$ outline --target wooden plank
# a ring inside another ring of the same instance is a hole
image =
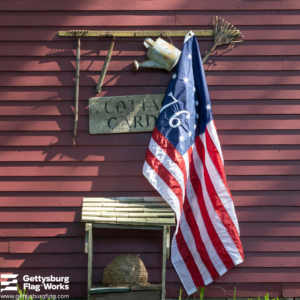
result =
[[[87,264],[86,253],[79,253],[71,254],[73,253],[57,254],[34,254],[36,253],[28,254],[8,254],[2,253],[0,260],[2,269],[11,268],[72,268],[75,264],[77,268],[86,268]],[[240,265],[236,266],[236,268],[245,268],[249,267],[262,268],[272,268],[274,267],[279,268],[300,267],[300,260],[299,253],[267,253],[245,253],[245,261]],[[147,268],[162,268],[162,253],[142,253],[138,255]],[[120,253],[95,253],[94,258],[93,267],[102,268],[106,267],[113,259],[120,255]],[[167,259],[166,264],[167,268],[172,268],[172,262]]]
[[[243,10],[256,10],[260,11],[267,10],[293,10],[300,9],[300,5],[296,2],[291,0],[279,1],[274,2],[269,0],[261,3],[254,2],[246,3],[241,0],[232,0],[226,1],[226,5],[222,0],[202,2],[192,2],[182,3],[182,1],[177,0],[160,2],[156,0],[151,3],[128,0],[120,2],[114,1],[108,1],[100,0],[102,1],[88,0],[83,3],[79,0],[67,1],[52,0],[51,2],[41,2],[33,0],[27,0],[26,4],[21,0],[14,0],[12,1],[3,1],[1,4],[0,9],[4,11],[74,11],[100,11],[105,10],[109,11],[120,10],[148,10],[152,11],[161,10],[199,10],[204,11],[225,10],[234,10],[238,11]]]
[[[275,73],[266,71],[264,72],[223,72],[215,71],[215,72],[206,72],[206,78],[208,86],[226,86],[230,85],[235,86],[243,85],[241,86],[256,85],[254,86],[266,85],[270,86],[279,84],[284,85],[295,85],[300,84],[299,75],[298,71],[279,71]],[[55,72],[46,75],[40,72],[35,72],[24,75],[23,73],[13,72],[0,72],[0,86],[60,86],[58,87],[74,86],[74,72],[61,72],[63,73]],[[140,70],[142,71],[129,73],[127,72],[120,72],[117,76],[108,72],[104,80],[104,86],[154,86],[167,86],[173,73],[153,72],[148,72]],[[93,74],[94,72],[81,72],[81,86],[94,86],[99,78],[99,74]]]
[[[70,37],[61,37],[57,35],[60,30],[72,30],[75,28],[70,26],[56,27],[50,26],[52,27],[0,27],[0,41],[14,41],[12,42],[20,41],[69,41]],[[300,40],[299,25],[271,26],[247,26],[239,25],[238,28],[240,30],[247,40],[262,40],[264,41],[269,40],[273,41],[280,40]],[[163,30],[178,30],[182,29],[187,30],[189,29],[194,30],[212,30],[211,24],[207,24],[204,26],[167,26],[167,28],[163,28]],[[108,27],[94,27],[88,26],[83,29],[90,30],[120,30],[120,28],[116,26]],[[157,30],[157,26],[143,26],[142,29],[148,31]],[[134,41],[142,40],[142,38],[117,38],[117,42],[124,39]],[[198,37],[197,40],[212,40],[212,37]],[[132,27],[126,27],[126,30],[134,30],[138,29],[134,26]],[[49,59],[49,57],[40,58],[41,62]],[[182,40],[182,38],[173,37],[172,40]],[[10,57],[5,59],[10,60]],[[97,64],[97,61],[93,62]],[[21,64],[19,68],[22,68]],[[91,66],[92,70],[93,66]]]
[[[291,71],[300,71],[300,63],[296,56],[287,57],[281,56],[261,57],[234,57],[210,56],[208,60],[204,65],[204,69],[208,72],[219,71],[278,71],[282,70]],[[50,72],[57,72],[61,71],[66,72],[74,72],[76,65],[75,58],[65,57],[56,57],[55,60],[51,57],[0,57],[0,65],[1,71],[12,72],[21,71]],[[136,57],[121,57],[115,56],[113,60],[109,63],[108,71],[113,72],[132,72],[133,68],[133,61]],[[104,57],[96,58],[83,57],[80,64],[80,70],[87,72],[98,72],[103,69]],[[140,57],[135,59],[140,63],[147,59],[144,57]],[[300,41],[300,25],[298,31]],[[1,27],[0,29],[0,38],[1,36]]]
[[[300,236],[300,228],[297,222],[257,222],[252,221],[248,222],[240,222],[239,224],[241,232],[241,236],[253,236],[251,237],[267,236],[271,237],[272,236]]]
[[[84,253],[84,237],[80,238],[16,238],[11,237],[10,240],[10,253],[80,253]],[[149,236],[144,238],[124,237],[112,238],[110,237],[94,238],[94,253],[110,252],[119,253],[124,253],[128,252],[135,253],[153,253],[151,252],[161,253],[161,237],[157,238],[150,238]],[[299,252],[299,237],[242,237],[242,241],[245,252]]]
[[[10,253],[80,253],[84,253],[84,237],[80,238],[32,238],[11,238],[10,245]],[[118,253],[131,252],[135,253],[144,252],[161,252],[161,238],[134,238],[130,237],[122,238],[122,237],[113,239],[109,237],[101,238],[94,238],[94,253],[101,252],[113,252]],[[85,271],[82,277],[86,278]]]
[[[13,192],[28,192],[32,191],[39,192],[51,192],[55,191],[64,192],[88,192],[92,191],[97,192],[114,191],[118,188],[120,190],[129,192],[132,191],[138,192],[149,191],[155,191],[153,187],[149,185],[148,181],[142,176],[136,177],[97,177],[81,180],[74,180],[74,177],[56,177],[55,180],[50,177],[37,178],[27,177],[3,179],[1,181],[0,191]],[[269,190],[284,191],[288,190],[293,191],[299,191],[300,187],[297,183],[299,180],[299,176],[243,176],[228,176],[227,178],[229,189],[233,191],[247,191],[251,190],[256,191],[267,191]],[[68,220],[74,216],[73,213],[66,213],[66,217]],[[130,207],[134,208],[139,206],[135,205]],[[262,153],[267,156],[269,153]],[[244,157],[245,161],[248,157]],[[240,159],[239,157],[235,159]]]
[[[298,283],[283,283],[282,286],[282,293],[283,297],[300,297],[300,284]],[[298,300],[298,298],[295,299]]]
[[[109,161],[116,161],[116,156],[119,161],[144,161],[146,154],[147,146],[126,146],[117,148],[117,147],[83,147],[74,149],[74,147],[49,147],[46,153],[41,147],[19,147],[17,153],[15,147],[0,147],[1,153],[0,161],[17,161],[21,162],[40,161],[63,161],[61,162],[76,161],[99,162],[104,160]],[[225,160],[231,161],[254,160],[279,160],[283,161],[288,160],[299,160],[299,145],[279,145],[251,146],[247,145],[243,146],[228,146],[224,145],[222,148]]]
[[[96,162],[92,165],[86,162],[55,163],[51,162],[45,166],[45,164],[41,162],[33,162],[27,163],[19,162],[15,163],[13,162],[9,163],[3,162],[0,163],[0,177],[30,177],[34,176],[45,177],[57,176],[62,177],[95,177],[93,176],[103,177],[112,176],[123,177],[141,176],[141,169],[143,165],[142,161],[138,162]],[[257,161],[253,162],[243,161],[226,161],[225,168],[226,176],[235,175],[300,175],[300,162],[296,161]],[[93,207],[92,203],[84,205],[86,207]],[[159,211],[167,213],[168,209],[164,210]],[[42,203],[36,203],[37,207]],[[87,167],[83,165],[87,163]],[[76,201],[76,206],[78,205]]]
[[[167,30],[159,31],[155,30],[149,31],[142,30],[144,31],[136,30],[132,31],[124,30],[110,30],[98,31],[92,30],[84,31],[86,30],[75,32],[73,30],[65,31],[58,31],[58,35],[62,37],[77,37],[75,36],[84,37],[97,37],[102,36],[108,33],[113,35],[116,37],[130,38],[145,37],[143,38],[151,37],[155,38],[164,37],[185,37],[191,30],[196,37],[214,37],[214,30],[199,30],[195,29],[189,30],[175,30]]]
[[[290,269],[292,268],[234,268],[229,272],[228,272],[221,278],[216,280],[216,284],[220,283],[224,283],[236,282],[245,283],[249,282],[262,283],[293,282],[299,282],[299,277],[294,275],[299,272],[299,268]],[[40,269],[24,269],[26,268],[20,270],[20,278],[19,282],[22,282],[24,275],[35,276],[34,272],[46,277],[51,275],[57,277],[61,276],[66,277],[70,277],[70,282],[75,283],[86,283],[85,268],[50,268],[38,271]],[[154,283],[161,280],[161,269],[157,269],[148,268],[149,277],[149,281]],[[174,268],[167,269],[166,281],[169,283],[180,283],[180,280]],[[93,276],[95,282],[101,282],[104,268],[93,268]],[[13,269],[3,269],[7,272],[11,272],[16,271]],[[256,280],[253,280],[254,276],[258,276]],[[265,276],[267,279],[263,280]]]
[[[10,252],[9,249],[10,240],[6,238],[0,238],[0,253],[8,253]]]
[[[300,175],[299,166],[300,168],[300,162],[296,161],[264,161],[250,162],[228,161],[225,166],[225,171],[226,175]]]
[[[119,218],[117,214],[113,217],[108,217],[106,213],[99,217],[92,216],[92,213],[83,212],[81,220],[81,211],[80,207],[75,208],[52,208],[51,210],[47,208],[42,209],[40,208],[2,208],[0,213],[1,221],[3,222],[30,223],[39,222],[37,223],[58,222],[76,222],[92,220],[99,222],[121,222],[130,224],[135,222],[139,223],[156,224],[162,227],[162,224],[171,225],[175,224],[174,214],[172,213],[168,214],[168,217],[150,218],[147,213],[142,217],[123,216],[121,212],[122,218],[118,212]],[[237,206],[236,209],[237,215],[240,222],[300,222],[300,207],[257,207]],[[275,181],[274,185],[281,184]],[[237,200],[235,196],[233,200]]]
[[[230,47],[225,45],[218,48],[217,52],[212,55],[214,56],[223,56],[227,57],[232,56],[298,56],[300,45],[300,41],[250,41],[246,40],[242,43],[234,44],[233,49]],[[9,56],[28,56],[32,57],[45,56],[49,56],[49,51],[51,51],[51,56],[54,60],[57,57],[70,57],[74,58],[76,55],[76,43],[75,38],[70,38],[70,41],[38,42],[30,42],[26,43],[20,42],[1,42],[0,45],[1,50],[0,57]],[[128,56],[133,57],[145,57],[147,52],[141,41],[131,42],[124,41],[124,42],[116,44],[112,53],[112,61],[116,55],[122,57]],[[82,57],[102,57],[106,56],[110,45],[110,41],[106,40],[100,43],[89,38],[82,41],[81,54]],[[199,41],[200,50],[203,56],[213,45],[212,41]],[[174,41],[174,46],[182,50],[182,40],[180,41]],[[101,51],[98,50],[101,44]],[[286,50],[288,47],[289,51]]]
[[[121,224],[117,224],[99,223],[93,223],[93,227],[98,228],[109,228],[118,229],[122,229],[147,230],[149,231],[154,230],[162,230],[163,228],[163,226],[152,226],[144,225],[146,226],[140,225],[136,225],[126,224],[128,225]]]
[[[218,131],[223,130],[236,130],[237,128],[240,130],[299,130],[300,120],[298,115],[257,115],[252,116],[247,115],[241,116],[235,115],[227,116],[229,115],[220,116],[216,115],[214,119]],[[2,117],[0,121],[0,131],[7,131],[11,132],[16,131],[20,132],[29,131],[34,131],[38,132],[45,131],[71,131],[73,127],[73,117],[69,116],[56,116],[52,117],[48,116],[34,117],[36,118],[24,116],[23,118],[11,116],[13,117]],[[79,131],[88,131],[88,117],[82,116],[79,123]],[[50,147],[48,151],[53,151]]]
[[[122,164],[116,162],[113,164],[105,162],[90,164],[77,162],[76,165],[71,162],[66,165],[62,163],[57,164],[52,162],[42,168],[40,163],[33,163],[27,164],[18,162],[18,163],[11,162],[6,169],[4,163],[0,163],[0,175],[4,173],[8,176],[28,176],[37,175],[45,176],[45,174],[54,175],[60,175],[77,176],[75,175],[87,176],[111,174],[111,177],[117,170],[121,176],[125,172],[126,162],[123,169]],[[218,135],[221,145],[300,145],[300,130],[253,130],[245,131],[241,130],[227,131],[218,129]],[[68,131],[52,132],[36,132],[24,132],[0,132],[0,145],[5,146],[68,146],[72,144],[72,137]],[[122,135],[90,135],[88,131],[81,131],[79,136],[76,139],[76,145],[85,146],[129,146],[138,145],[136,146],[148,145],[151,137],[151,133],[137,133]],[[140,174],[140,163],[136,164],[132,163],[132,169],[126,169],[129,175]]]
[[[80,223],[0,223],[0,238],[17,237],[34,237],[38,238],[43,237],[62,237],[66,238],[73,237],[85,237],[84,224]],[[147,228],[151,227],[150,231],[147,231],[133,230],[131,226],[128,226],[128,230],[120,230],[110,229],[104,226],[101,226],[105,229],[96,229],[94,236],[97,237],[112,237],[116,238],[120,237],[141,238],[154,238],[156,237],[161,238],[162,234],[158,231],[163,229],[162,227],[156,226],[148,226]],[[157,229],[157,232],[150,232],[155,229]]]
[[[17,15],[12,12],[0,12],[0,26],[31,26],[35,27],[42,26],[76,26],[79,30],[81,26],[115,26],[117,25],[121,27],[126,26],[161,26],[176,25],[175,20],[175,12],[171,11],[162,11],[154,13],[145,11],[137,12],[114,12],[113,15],[100,11],[96,14],[93,12],[79,12],[75,14],[72,12],[41,12],[37,13],[31,12],[19,12]]]
[[[86,231],[88,231],[88,246],[87,244],[88,252],[88,264],[87,281],[87,300],[90,300],[90,293],[92,285],[92,280],[93,256],[93,227],[91,223],[85,225],[86,227]]]
[[[298,85],[284,86],[278,86],[209,86],[210,98],[213,100],[260,100],[266,99],[273,100],[277,99],[299,100]],[[38,87],[34,88],[28,87],[0,87],[0,101],[45,101],[45,99],[51,99],[51,101],[63,100],[74,101],[73,96],[69,87]],[[117,87],[104,87],[99,96],[122,96],[128,94],[132,95],[149,94],[165,94],[166,92],[167,86],[157,86],[153,87],[149,86],[137,87]],[[91,97],[95,97],[95,91],[94,87],[80,87],[80,100],[86,101]]]
[[[163,93],[158,95],[148,95],[128,96],[93,98],[89,98],[89,130],[90,134],[99,134],[137,132],[152,131],[159,114],[161,107],[161,103],[164,97]]]
[[[42,210],[38,208],[24,208],[20,209],[10,208],[2,208],[0,214],[1,222],[14,222],[18,223],[29,222],[29,223],[34,222],[40,222],[44,223],[51,222],[81,222],[81,208],[61,208],[52,208],[51,210],[47,209]]]
[[[109,196],[119,194],[119,195],[142,194],[139,192],[114,191],[110,192],[65,192],[61,193],[55,192],[34,192],[31,191],[27,192],[23,192],[21,197],[19,193],[9,192],[0,192],[0,207],[38,207],[79,207],[81,210],[82,202],[82,198],[87,195],[95,196],[100,194]],[[234,197],[235,206],[258,206],[256,207],[265,206],[279,207],[290,206],[299,206],[300,202],[297,191],[232,191],[233,199]],[[143,194],[153,195],[157,195],[157,192],[149,192],[143,191]],[[158,211],[165,212],[169,210],[165,208],[159,208]],[[131,211],[143,211],[143,209],[139,209],[131,208]],[[127,209],[118,208],[116,211],[127,211]]]
[[[142,117],[140,123],[146,128],[147,122],[142,120],[148,115],[153,115],[152,119],[158,118],[158,111],[153,102],[151,103],[149,98],[152,97],[156,104],[160,109],[164,94],[158,95],[142,95],[94,98],[101,101],[93,101],[90,107],[90,113],[89,113],[87,101],[80,101],[79,106],[79,115],[90,115],[92,119],[90,122],[97,122],[106,127],[107,121],[114,117],[118,120],[121,116],[132,115],[137,111],[137,115]],[[279,114],[283,115],[288,114],[300,115],[300,100],[260,100],[259,103],[253,103],[253,100],[233,100],[229,101],[223,100],[212,100],[212,110],[214,115],[258,115]],[[63,101],[58,103],[57,101],[44,101],[42,105],[38,105],[37,101],[22,101],[13,103],[4,101],[0,103],[1,110],[0,115],[3,116],[73,116],[74,112],[73,108],[74,104],[72,101]],[[144,98],[146,98],[145,103],[145,111],[136,104]],[[134,101],[134,112],[132,112],[132,101]],[[123,105],[121,101],[126,104],[123,112]],[[134,121],[131,122],[131,127],[134,127]],[[148,127],[153,127],[150,121]],[[119,113],[116,108],[118,102]],[[102,123],[100,118],[105,119]],[[107,113],[104,106],[107,106]],[[97,126],[93,123],[89,125]]]
[[[77,29],[88,26],[117,26],[121,27],[132,26],[176,26],[174,25],[185,26],[210,25],[212,22],[212,15],[216,14],[219,12],[203,11],[177,11],[175,16],[175,11],[133,11],[129,12],[123,11],[114,11],[113,15],[104,11],[92,12],[79,11],[75,13],[71,11],[69,12],[42,12],[37,13],[33,12],[19,11],[18,14],[11,12],[0,12],[0,26],[31,26],[35,27],[42,26],[73,26]],[[242,25],[299,25],[299,21],[297,17],[297,12],[293,11],[223,11],[220,16],[235,26]],[[220,10],[217,6],[215,10]]]

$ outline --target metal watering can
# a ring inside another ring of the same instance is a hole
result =
[[[149,60],[139,63],[135,60],[133,62],[134,67],[134,71],[137,71],[141,67],[156,68],[165,69],[170,72],[171,70],[177,63],[181,54],[181,51],[161,38],[158,38],[155,42],[150,38],[146,38],[144,41],[144,46],[148,49],[147,56]]]

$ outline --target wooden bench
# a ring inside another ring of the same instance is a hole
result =
[[[146,300],[149,296],[153,300],[157,299],[158,286],[153,286],[153,292],[151,295],[151,286],[145,291],[145,295],[141,297],[142,288],[135,287],[129,288],[109,288],[92,285],[92,268],[93,246],[93,228],[104,228],[150,230],[163,230],[162,283],[159,299],[165,300],[166,259],[169,258],[170,248],[170,226],[175,226],[176,222],[174,212],[165,200],[160,197],[118,197],[114,198],[84,198],[82,206],[82,222],[86,222],[85,229],[85,253],[88,253],[88,271],[87,300],[93,295],[93,299],[101,298],[104,299],[119,299],[119,297],[114,297],[118,292],[123,293],[133,292],[132,296],[123,294],[122,299],[133,299],[142,297]]]

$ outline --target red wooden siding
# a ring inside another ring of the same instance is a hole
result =
[[[1,0],[0,6],[0,273],[14,273],[22,275],[37,275],[70,276],[70,289],[67,293],[72,298],[86,297],[87,257],[84,253],[84,225],[80,222],[82,198],[101,196],[148,196],[157,194],[142,175],[142,167],[151,133],[121,135],[88,135],[88,98],[95,96],[94,92],[110,43],[109,39],[83,38],[81,56],[79,123],[76,147],[72,145],[76,40],[57,36],[59,30],[81,29],[98,30],[136,30],[211,29],[211,15],[221,16],[241,30],[245,37],[245,42],[234,46],[218,48],[205,64],[206,74],[217,128],[223,151],[228,182],[234,198],[245,252],[245,262],[220,278],[215,284],[225,289],[227,298],[232,296],[236,285],[238,297],[257,297],[268,293],[273,297],[300,297],[300,134],[300,18],[300,2],[292,0],[267,1],[217,0],[186,1],[180,0],[151,1],[117,0]],[[118,38],[100,96],[165,93],[171,74],[163,71],[142,69],[137,73],[132,72],[132,61],[136,58],[139,62],[146,60],[146,51],[140,38]],[[104,267],[115,257],[125,252],[140,254],[148,270],[150,282],[161,281],[161,232],[95,230],[94,281],[101,282]],[[177,298],[182,284],[168,260],[167,281],[167,297]],[[197,38],[203,56],[213,46],[212,38]],[[205,295],[211,297],[225,297],[221,289],[212,289]],[[183,38],[173,38],[174,45],[181,49]]]

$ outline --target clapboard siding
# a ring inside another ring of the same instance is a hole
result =
[[[227,297],[232,297],[236,285],[238,297],[262,297],[267,292],[272,297],[299,297],[300,243],[300,128],[300,59],[300,2],[291,0],[275,1],[210,0],[196,1],[77,0],[51,1],[41,0],[2,0],[0,4],[0,257],[0,273],[13,273],[35,275],[71,276],[70,291],[64,292],[72,298],[84,298],[86,294],[86,271],[87,257],[84,253],[84,227],[81,221],[82,197],[153,196],[159,196],[142,175],[142,169],[151,133],[108,135],[88,135],[88,99],[95,96],[95,90],[111,39],[82,38],[79,119],[76,146],[72,147],[76,40],[69,37],[57,37],[58,30],[86,29],[91,30],[151,30],[212,29],[212,15],[220,16],[241,30],[245,41],[232,47],[219,47],[204,65],[211,98],[215,122],[222,146],[228,183],[233,196],[240,225],[242,241],[245,251],[245,262],[220,278],[213,286],[225,288]],[[137,73],[132,72],[132,62],[135,58],[140,62],[147,60],[142,38],[117,38],[103,89],[97,96],[114,96],[148,94],[164,94],[172,75],[162,70],[141,70]],[[149,272],[149,279],[152,283],[161,281],[162,232],[99,229],[95,231],[94,282],[101,282],[104,268],[113,258],[125,252],[140,254]],[[182,286],[170,260],[167,263],[167,297],[177,297]],[[198,37],[202,57],[213,45],[213,37]],[[223,290],[211,288],[206,297],[224,297]],[[171,38],[175,46],[181,49],[183,38]]]
[[[234,131],[218,130],[219,138],[222,145],[295,145],[300,145],[300,134],[299,130],[254,130],[248,131],[238,130]],[[70,137],[69,131],[55,132],[38,132],[0,131],[0,144],[4,146],[69,146],[72,142],[72,137]],[[90,135],[88,131],[81,131],[80,136],[76,139],[76,144],[82,146],[90,145],[97,146],[105,145],[110,146],[147,145],[151,136],[151,133],[136,134],[127,134],[120,137],[117,137],[109,135],[102,136]],[[250,169],[252,165],[243,171],[247,172]],[[257,168],[257,172],[264,171],[260,168]],[[279,170],[274,168],[273,172],[279,172]],[[16,177],[18,173],[14,173]],[[20,174],[22,173],[20,168]]]
[[[0,212],[1,222],[14,222],[18,223],[31,222],[35,223],[40,222],[60,222],[80,222],[81,218],[81,207],[62,207],[42,208],[4,208],[2,207]],[[299,217],[300,208],[290,207],[237,207],[236,210],[238,218],[240,222],[274,222],[278,221],[285,222],[295,222],[300,221],[300,215]],[[78,185],[81,184],[75,181],[72,183]],[[56,188],[55,183],[52,188]],[[38,185],[42,185],[39,181]],[[230,183],[228,188],[231,188]],[[276,183],[272,184],[276,186]]]

